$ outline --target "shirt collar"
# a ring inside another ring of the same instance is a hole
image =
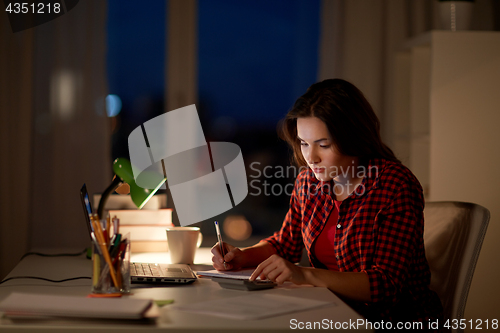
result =
[[[385,167],[387,163],[387,161],[383,159],[377,158],[368,160],[367,166],[362,166],[362,170],[359,171],[364,173],[363,179],[361,183],[352,194],[360,197],[373,190],[379,187],[380,180],[380,176],[382,171]]]

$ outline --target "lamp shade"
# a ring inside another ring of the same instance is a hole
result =
[[[149,184],[158,184],[154,189],[147,189],[140,187],[136,184],[132,169],[132,166],[129,160],[124,158],[117,158],[113,164],[113,170],[116,176],[112,182],[104,192],[99,203],[98,212],[99,217],[103,218],[102,214],[108,197],[121,183],[126,182],[130,187],[130,193],[132,200],[137,207],[141,209],[166,181],[166,177],[159,177],[157,173],[152,172],[149,174],[145,170],[141,176],[142,177],[147,177],[155,180]]]

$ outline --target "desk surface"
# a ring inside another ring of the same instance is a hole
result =
[[[80,320],[66,319],[22,320],[0,319],[0,330],[33,331],[47,332],[72,330],[97,332],[118,329],[125,329],[129,332],[142,332],[146,330],[163,330],[188,332],[253,331],[259,332],[289,330],[294,325],[318,322],[325,325],[334,327],[335,323],[355,322],[362,318],[335,295],[326,288],[317,288],[310,286],[298,286],[288,283],[270,290],[252,291],[243,291],[224,289],[208,278],[200,278],[191,285],[162,286],[132,285],[132,295],[125,297],[140,298],[148,298],[157,300],[174,299],[174,304],[160,308],[160,316],[154,323],[129,322],[105,320]],[[246,293],[264,293],[284,295],[333,302],[333,305],[306,311],[293,313],[260,320],[246,321],[231,319],[225,319],[207,315],[176,311],[173,305],[187,304],[216,299],[241,296]],[[76,257],[49,257],[29,256],[23,259],[7,277],[20,276],[40,276],[52,279],[61,279],[79,276],[91,276],[91,261],[82,256]],[[58,295],[87,296],[91,288],[91,280],[77,280],[60,283],[53,283],[28,279],[17,279],[0,284],[0,301],[13,292],[21,292]],[[211,256],[208,249],[199,249],[195,261],[203,263],[193,265],[194,271],[213,269],[209,264]],[[145,261],[149,258],[156,261],[168,262],[168,254],[141,254],[131,256],[134,261]]]

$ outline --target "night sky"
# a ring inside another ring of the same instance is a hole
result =
[[[231,123],[239,127],[265,126],[274,129],[278,120],[284,116],[295,100],[316,80],[318,56],[320,1],[281,0],[277,1],[242,1],[200,0],[198,4],[199,96],[198,108],[204,115],[204,120],[210,125]],[[165,84],[164,75],[165,71],[166,15],[165,1],[158,0],[145,2],[116,0],[108,0],[108,50],[107,61],[109,92],[120,96],[123,102],[121,129],[133,129],[141,123],[163,112]],[[127,122],[134,123],[128,127]]]

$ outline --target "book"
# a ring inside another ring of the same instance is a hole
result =
[[[138,210],[137,206],[133,202],[130,195],[126,194],[111,194],[108,198],[106,204],[106,209],[123,210]],[[148,201],[141,210],[155,210],[167,207],[167,198],[166,194],[157,194],[152,197]],[[93,199],[95,207],[98,207],[101,196],[101,194],[94,194]]]
[[[164,252],[168,251],[168,245],[166,235],[166,228],[173,226],[172,219],[172,209],[144,210],[110,210],[109,213],[112,218],[116,216],[120,222],[120,231],[123,235],[129,233],[131,243],[131,252],[135,253],[142,252]]]
[[[172,226],[172,209],[158,209],[156,210],[109,210],[109,214],[112,219],[115,215],[120,221],[120,226],[129,225],[155,225]]]
[[[131,251],[132,253],[153,252],[167,252],[168,250],[168,244],[167,240],[163,240],[165,241],[131,241],[130,245],[131,247]]]
[[[153,306],[153,301],[149,299],[115,298],[92,298],[77,296],[61,296],[13,292],[0,302],[0,311],[3,311],[6,316],[13,317],[47,317],[45,316],[66,317],[95,318],[118,319],[138,319],[149,318],[158,316],[157,311],[151,311]]]
[[[120,224],[120,233],[125,234],[130,233],[130,239],[133,243],[133,241],[167,241],[166,231],[167,225],[124,225]]]

